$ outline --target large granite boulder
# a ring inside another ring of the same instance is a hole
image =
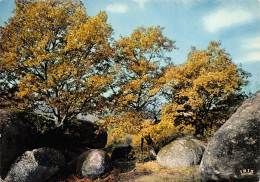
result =
[[[100,149],[90,149],[82,154],[79,158],[77,164],[77,173],[83,176],[88,178],[95,179],[102,177],[105,174],[109,172],[112,168],[111,161],[109,157],[106,152]]]
[[[251,98],[245,101],[232,116],[214,135],[208,144],[198,171],[201,179],[204,181],[218,180],[223,181],[257,181],[259,177],[260,173],[260,102],[260,91]]]
[[[24,153],[21,157],[18,158],[14,164],[13,164],[4,181],[7,182],[40,182],[51,181],[50,179],[58,173],[61,168],[65,165],[65,159],[63,155],[58,151],[53,149],[47,148],[39,148],[41,149],[36,149],[32,151],[28,151]]]
[[[85,148],[100,149],[105,147],[107,143],[107,132],[102,130],[100,130],[98,125],[90,121],[77,119],[70,122],[70,124],[63,126],[65,127],[59,128],[58,132],[53,134],[55,135],[59,135],[55,138],[59,138],[60,142],[58,143],[64,144],[64,147],[73,148]]]
[[[164,147],[158,152],[157,157],[157,162],[163,166],[170,167],[181,167],[197,165],[200,163],[204,150],[204,145],[199,141],[195,139],[191,138],[181,138],[172,142]]]

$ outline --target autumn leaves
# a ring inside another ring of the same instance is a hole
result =
[[[187,62],[178,66],[167,64],[169,59],[165,54],[176,49],[173,41],[163,35],[163,29],[159,27],[138,27],[129,37],[123,37],[115,41],[112,36],[113,32],[111,25],[107,23],[107,16],[105,12],[101,12],[95,16],[88,16],[82,4],[78,1],[48,0],[44,1],[17,1],[14,15],[0,31],[0,62],[1,106],[11,105],[20,108],[33,109],[43,106],[52,109],[56,125],[61,127],[65,121],[69,121],[74,118],[80,113],[98,112],[104,110],[109,110],[112,115],[105,117],[105,124],[114,136],[122,136],[126,134],[134,135],[140,139],[148,136],[159,142],[176,135],[193,134],[205,136],[207,132],[217,127],[227,119],[233,111],[235,107],[243,98],[241,90],[246,84],[245,80],[248,74],[236,66],[226,52],[220,48],[220,42],[210,42],[208,49],[198,51],[194,49],[189,55]]]

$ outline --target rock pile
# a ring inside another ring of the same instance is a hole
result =
[[[93,178],[98,178],[112,169],[109,156],[100,148],[106,147],[107,139],[107,133],[101,130],[97,135],[98,126],[88,121],[79,120],[68,126],[61,128],[56,128],[51,125],[51,121],[42,121],[44,118],[34,114],[21,111],[7,110],[0,110],[0,169],[1,179],[5,179],[6,182],[34,182],[36,181],[41,182],[46,181],[50,182],[54,176],[58,176],[62,171],[61,169],[67,170],[70,169],[72,163],[73,168],[70,172],[76,171],[76,162],[79,156],[81,159],[87,156],[94,156],[86,166],[84,162],[80,164],[83,172],[79,172],[84,176]],[[46,131],[39,131],[37,127],[41,123],[49,124]],[[88,148],[95,148],[98,150],[92,150]],[[88,157],[84,159],[86,160],[90,159]],[[95,173],[92,173],[94,169]]]

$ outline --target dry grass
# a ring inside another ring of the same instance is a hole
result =
[[[151,162],[142,163],[138,163],[136,164],[132,162],[124,163],[119,163],[115,164],[115,167],[113,171],[108,175],[105,178],[101,179],[94,180],[94,182],[150,182],[198,182],[199,180],[198,174],[197,171],[198,166],[190,167],[182,167],[170,168],[166,168],[160,165],[155,161],[149,161]],[[73,176],[68,180],[65,181],[67,182],[90,182],[91,180],[89,179]]]
[[[187,182],[198,181],[197,166],[195,167],[186,167],[170,168],[166,168],[160,165],[155,161],[151,161],[151,162],[144,163],[140,163],[136,165],[135,169],[126,173],[121,174],[122,178],[120,179],[127,179],[124,181],[143,182],[159,182],[174,181],[178,182],[183,181]]]

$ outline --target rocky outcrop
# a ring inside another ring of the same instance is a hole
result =
[[[90,149],[82,154],[79,158],[77,164],[77,173],[85,177],[91,178],[92,179],[96,179],[102,177],[105,173],[109,172],[112,168],[111,162],[109,157],[107,154],[107,153],[100,149]]]
[[[131,151],[134,148],[131,145],[127,144],[123,145],[121,145],[116,147],[112,152],[111,159],[113,161],[117,160],[128,159],[128,155]]]
[[[19,117],[19,112],[15,111],[7,110],[0,110],[0,173],[2,178],[4,178],[12,164],[18,156],[22,155],[26,150],[30,150],[33,149],[33,145],[35,137],[32,136],[32,131],[27,124],[23,119],[24,118]]]
[[[88,121],[82,120],[77,120],[73,121],[69,124],[59,128],[55,127],[54,122],[46,118],[36,114],[17,110],[0,109],[0,172],[2,178],[4,179],[9,169],[16,159],[28,150],[32,150],[36,148],[46,147],[55,148],[61,151],[66,157],[67,161],[71,161],[75,159],[87,148],[104,148],[107,142],[107,133],[104,131],[98,131],[99,129],[98,125]],[[73,153],[73,155],[69,154]]]
[[[36,149],[32,151],[28,151],[24,153],[21,157],[18,158],[14,164],[13,164],[4,181],[7,182],[41,182],[50,181],[50,180],[54,175],[58,173],[61,168],[65,165],[65,160],[63,155],[58,151],[53,149],[45,148],[39,148],[41,149]]]
[[[163,166],[170,167],[180,167],[197,165],[200,163],[204,150],[204,145],[197,140],[192,138],[181,138],[172,142],[164,147],[158,152],[157,157],[157,162]]]
[[[204,181],[218,180],[225,181],[238,181],[236,180],[245,181],[257,181],[259,177],[260,173],[260,126],[260,91],[251,98],[245,101],[232,116],[214,135],[208,144],[198,171],[201,179]]]
[[[58,135],[57,138],[61,141],[58,143],[61,143],[65,145],[64,147],[71,148],[76,148],[74,147],[81,148],[79,147],[84,148],[100,149],[105,147],[107,143],[107,132],[102,130],[99,130],[99,126],[89,121],[83,120],[73,120],[75,121],[71,121],[71,123],[61,128],[61,131],[57,131]]]

